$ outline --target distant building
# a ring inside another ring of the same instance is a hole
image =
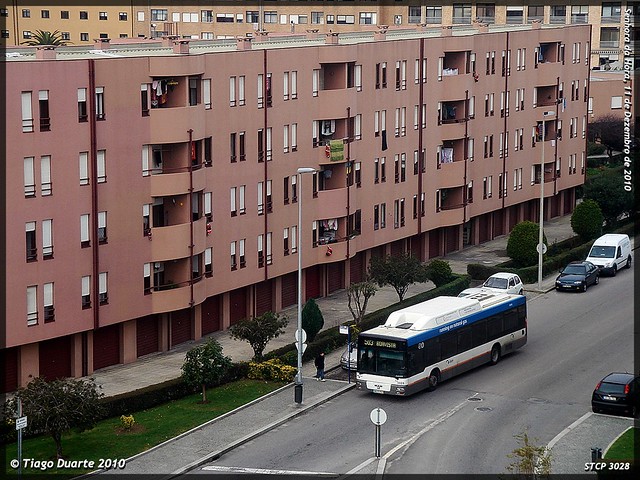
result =
[[[129,362],[228,327],[242,318],[282,309],[297,302],[297,242],[302,234],[303,300],[323,296],[362,280],[371,257],[409,252],[424,261],[508,233],[518,221],[538,219],[540,182],[544,182],[546,219],[573,211],[576,187],[584,182],[589,65],[589,25],[543,26],[536,24],[517,26],[420,27],[394,31],[383,28],[367,34],[309,33],[305,39],[264,35],[217,42],[173,38],[137,43],[102,40],[88,47],[19,47],[6,50],[6,252],[6,346],[1,352],[6,392],[27,383],[31,377],[83,376],[110,365]],[[317,173],[296,176],[298,167],[313,167]],[[297,227],[298,206],[302,207],[302,232]]]
[[[493,25],[525,25],[537,21],[553,25],[571,25],[588,24],[592,25],[591,44],[591,67],[596,68],[621,60],[624,43],[625,12],[630,8],[632,19],[640,14],[640,5],[636,2],[619,1],[603,2],[580,1],[569,4],[563,0],[548,1],[533,5],[529,4],[513,5],[509,3],[443,0],[438,1],[354,2],[316,2],[266,1],[245,2],[217,1],[204,2],[182,1],[151,3],[147,1],[126,2],[121,5],[80,6],[71,4],[46,6],[35,5],[19,0],[0,10],[6,21],[0,40],[1,44],[16,45],[25,41],[37,30],[59,30],[65,39],[76,45],[90,45],[96,38],[112,38],[135,37],[152,38],[173,35],[194,39],[231,39],[261,30],[273,33],[294,33],[304,35],[306,29],[318,29],[320,33],[368,30],[377,25],[389,25],[412,28],[419,24],[464,26],[472,24],[474,20]],[[637,31],[635,26],[631,35],[635,43]]]

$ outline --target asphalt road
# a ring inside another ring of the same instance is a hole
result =
[[[382,427],[382,454],[385,473],[505,473],[507,465],[514,461],[506,456],[518,446],[515,435],[525,432],[540,445],[545,445],[562,430],[590,410],[590,395],[598,380],[611,371],[633,371],[633,271],[624,270],[613,278],[602,278],[599,285],[590,287],[587,293],[554,292],[528,297],[528,342],[526,346],[501,360],[497,366],[484,366],[443,383],[435,392],[423,392],[408,398],[394,398],[353,390],[234,450],[194,473],[247,471],[332,473],[336,475],[360,471],[368,473],[366,465],[374,455],[374,427],[369,419],[369,412],[379,406],[387,412],[388,420]]]

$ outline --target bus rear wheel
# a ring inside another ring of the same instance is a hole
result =
[[[429,378],[428,379],[429,385],[427,389],[428,391],[432,391],[436,389],[436,388],[440,382],[440,374],[439,370],[433,370],[430,374]]]
[[[497,344],[492,347],[490,361],[491,365],[495,365],[499,362],[501,355],[500,346]]]

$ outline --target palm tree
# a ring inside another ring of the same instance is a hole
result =
[[[66,45],[70,42],[68,42],[62,38],[60,31],[56,30],[53,32],[38,30],[34,34],[33,32],[31,39],[21,43],[23,44],[31,46],[45,45],[62,46]]]

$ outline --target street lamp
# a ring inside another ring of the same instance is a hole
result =
[[[298,190],[297,194],[298,198],[298,230],[297,243],[298,265],[297,311],[297,372],[294,390],[294,401],[297,403],[302,403],[303,384],[302,375],[303,338],[302,321],[302,241],[302,175],[306,173],[314,173],[316,169],[308,167],[302,167],[297,169],[298,179],[297,185]]]
[[[554,115],[556,113],[552,111],[543,112],[542,129],[542,151],[541,160],[540,183],[539,232],[538,253],[538,290],[542,290],[542,269],[544,249],[543,244],[543,240],[544,236],[543,232],[544,210],[544,175],[545,153],[545,137],[546,129],[545,127],[546,117]]]

